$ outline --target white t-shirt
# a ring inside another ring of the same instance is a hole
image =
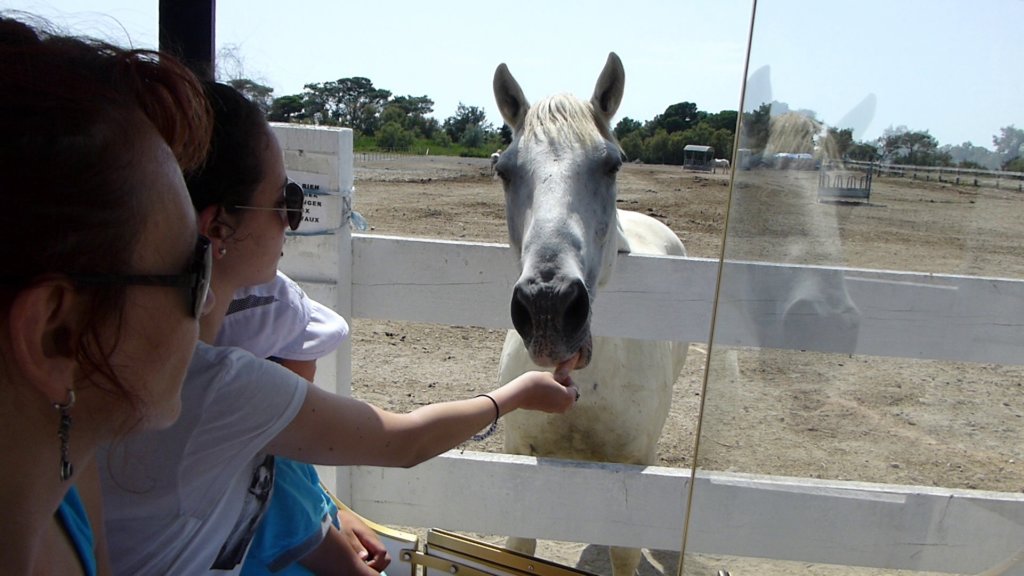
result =
[[[308,382],[289,370],[236,348],[220,348],[198,343],[183,386],[181,418],[169,429],[135,434],[115,441],[99,453],[98,464],[102,479],[105,520],[110,557],[116,574],[161,574],[238,573],[254,527],[265,509],[273,482],[273,457],[262,452],[267,443],[291,422],[304,401]]]
[[[220,346],[238,346],[261,358],[274,357],[291,360],[315,360],[334,351],[348,334],[348,326],[344,318],[328,307],[308,297],[294,281],[279,271],[275,279],[268,283],[245,288],[235,293],[214,344]]]

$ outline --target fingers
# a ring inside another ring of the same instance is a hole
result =
[[[555,379],[564,384],[569,377],[569,373],[575,368],[581,354],[578,353],[561,362],[555,367],[554,374]]]
[[[381,553],[377,553],[372,558],[367,561],[367,565],[379,572],[383,571],[390,565],[391,559],[386,549]]]
[[[567,375],[564,380],[555,380],[563,387],[564,391],[568,393],[569,399],[560,412],[565,412],[573,408],[578,403],[581,396],[580,391],[571,378],[570,379]]]
[[[580,392],[570,375],[571,371],[575,368],[576,363],[579,357],[579,353],[555,367],[553,374],[554,379],[560,384],[568,389],[574,395],[574,399],[570,408],[576,404],[580,398]]]
[[[368,552],[368,557],[365,562],[370,566],[379,572],[384,570],[390,564],[391,560],[386,547],[375,533],[368,529],[368,534],[357,533],[360,537],[361,543]]]

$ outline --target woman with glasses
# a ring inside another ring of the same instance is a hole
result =
[[[210,156],[200,170],[186,175],[200,231],[210,238],[214,257],[211,290],[222,296],[201,323],[201,335],[182,392],[182,416],[170,429],[139,434],[113,445],[101,460],[106,524],[115,574],[152,574],[239,573],[245,553],[272,497],[276,456],[314,464],[410,467],[456,446],[507,413],[520,408],[559,413],[570,410],[579,394],[567,376],[558,381],[547,372],[529,372],[485,396],[425,406],[407,414],[390,413],[355,399],[325,392],[286,368],[235,348],[208,346],[218,335],[233,294],[243,288],[273,280],[282,251],[285,229],[300,224],[293,216],[282,151],[261,112],[230,87],[216,85],[207,87],[215,124]]]
[[[167,427],[179,416],[181,384],[199,332],[197,319],[205,310],[210,244],[197,236],[196,221],[180,170],[193,168],[205,157],[209,135],[208,108],[197,80],[172,58],[149,52],[124,50],[102,43],[55,34],[8,16],[0,16],[0,183],[6,209],[0,215],[0,326],[0,511],[0,574],[95,574],[104,557],[102,533],[91,528],[100,522],[95,456],[98,446],[129,432]]]

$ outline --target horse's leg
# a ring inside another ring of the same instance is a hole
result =
[[[612,576],[633,576],[635,575],[641,559],[641,550],[636,548],[617,547],[613,546],[609,550],[612,568]]]
[[[506,542],[506,548],[526,555],[534,556],[536,551],[536,540],[527,538],[515,537],[509,537]]]

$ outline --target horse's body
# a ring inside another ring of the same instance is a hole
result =
[[[687,344],[590,336],[591,305],[600,287],[610,278],[617,254],[625,252],[685,255],[683,244],[667,226],[648,216],[616,209],[616,175],[624,156],[611,134],[610,122],[623,96],[624,73],[618,57],[611,53],[589,103],[564,94],[548,98],[531,106],[504,64],[495,72],[494,91],[501,114],[514,133],[512,142],[501,155],[496,168],[505,189],[509,240],[522,268],[512,296],[512,319],[516,329],[507,335],[499,368],[501,384],[530,369],[576,370],[570,374],[582,393],[576,407],[564,417],[517,411],[505,417],[505,449],[508,453],[644,465],[656,462],[656,445],[669,411],[673,386],[685,362]],[[613,575],[632,576],[640,560],[640,550],[612,548]],[[513,537],[510,547],[532,554],[535,541]]]

